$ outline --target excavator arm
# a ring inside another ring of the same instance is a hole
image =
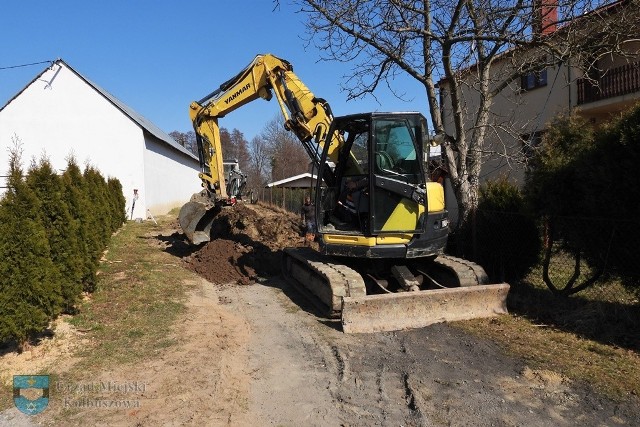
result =
[[[321,150],[333,118],[329,104],[324,100],[316,97],[302,82],[293,71],[291,64],[270,54],[256,56],[254,60],[236,76],[222,84],[218,89],[199,101],[194,101],[190,106],[190,115],[197,138],[201,170],[199,176],[212,198],[218,200],[228,198],[222,167],[223,157],[218,120],[227,114],[257,99],[271,100],[275,96],[285,121],[285,127],[296,135],[312,160],[318,163]],[[337,161],[338,150],[342,142],[338,134],[330,141],[329,158]],[[334,182],[331,172],[322,177],[328,182]]]

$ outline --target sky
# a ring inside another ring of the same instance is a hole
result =
[[[59,0],[53,1],[15,0],[3,2],[0,18],[0,107],[4,105],[49,65],[19,66],[60,58],[81,74],[104,89],[167,132],[192,130],[188,109],[191,102],[202,98],[247,66],[257,54],[271,53],[290,62],[296,73],[315,95],[329,100],[335,116],[370,111],[420,111],[427,116],[427,105],[423,87],[408,78],[395,81],[394,86],[406,95],[410,102],[398,100],[388,91],[383,91],[372,97],[347,102],[347,95],[339,88],[354,65],[320,60],[320,51],[305,41],[304,17],[288,0],[280,0],[280,9],[275,9],[272,0],[191,0],[185,1],[153,0],[119,0],[101,1]],[[268,122],[279,115],[278,103],[257,100],[219,120],[221,127],[240,130],[249,141],[260,133]]]

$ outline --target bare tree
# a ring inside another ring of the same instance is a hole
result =
[[[198,155],[197,148],[197,143],[195,131],[191,130],[185,133],[185,148],[186,148],[191,152],[197,156]]]
[[[195,131],[189,131],[185,133],[178,131],[173,131],[168,134],[177,142],[177,143],[184,147],[192,153],[197,156],[197,147],[195,135]]]
[[[271,180],[279,180],[300,174],[306,172],[309,168],[310,159],[295,134],[285,129],[283,116],[279,115],[267,123],[260,136],[266,143],[270,164]]]
[[[178,131],[173,131],[168,134],[177,142],[177,143],[184,147],[186,146],[186,134]]]
[[[231,139],[231,135],[227,129],[221,126],[219,131],[220,137],[220,143],[223,157],[223,161],[230,161],[236,159],[236,151]]]
[[[458,201],[461,221],[465,221],[476,207],[482,158],[489,148],[488,140],[501,132],[517,135],[520,130],[511,128],[516,112],[498,118],[492,114],[492,104],[507,88],[513,93],[513,86],[524,75],[535,72],[545,65],[571,62],[572,66],[588,70],[593,64],[593,59],[608,53],[623,52],[622,45],[638,33],[638,3],[633,0],[617,2],[614,6],[602,7],[611,1],[601,0],[344,0],[294,0],[306,17],[308,40],[321,50],[324,59],[352,64],[351,73],[345,77],[343,88],[351,99],[375,95],[381,86],[389,88],[398,98],[406,98],[406,94],[398,93],[394,80],[400,75],[408,75],[422,86],[429,105],[429,116],[436,134],[441,135],[449,172]],[[612,8],[625,9],[616,11],[616,19],[610,19]],[[493,147],[494,153],[500,155],[500,149]]]
[[[259,188],[265,186],[268,180],[269,166],[269,158],[267,141],[260,136],[255,136],[250,143],[250,159],[247,170],[248,176],[248,184],[250,188]]]
[[[244,134],[237,129],[234,128],[231,133],[231,141],[234,148],[235,153],[235,159],[239,161],[240,166],[243,171],[247,168],[250,162],[250,155],[248,147],[248,141],[245,139]]]
[[[230,161],[237,160],[239,163],[242,170],[250,163],[250,158],[248,148],[248,143],[242,132],[234,128],[231,132],[227,129],[221,126],[220,131],[220,141],[222,149],[224,161]]]

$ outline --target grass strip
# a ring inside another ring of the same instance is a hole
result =
[[[82,306],[79,314],[70,322],[80,330],[88,331],[96,345],[81,351],[82,360],[80,366],[103,369],[113,365],[133,363],[152,356],[159,350],[175,344],[168,336],[172,325],[179,315],[185,311],[186,289],[183,283],[191,273],[179,266],[179,260],[154,245],[154,236],[162,233],[162,219],[158,226],[150,222],[140,223],[128,222],[113,239],[100,269],[98,290]]]
[[[571,332],[567,332],[550,325],[537,324],[524,317],[513,315],[506,315],[495,318],[474,320],[455,323],[456,327],[499,344],[511,355],[521,358],[533,369],[552,370],[573,381],[581,383],[616,401],[621,401],[636,398],[640,390],[640,355],[632,350],[601,343]]]
[[[79,304],[77,313],[69,321],[77,330],[82,332],[90,344],[78,349],[75,355],[79,360],[65,373],[56,372],[54,360],[50,368],[32,374],[48,374],[52,383],[64,376],[65,382],[85,378],[92,373],[104,372],[118,365],[137,363],[152,358],[162,350],[179,343],[171,335],[172,326],[179,316],[186,311],[186,294],[197,275],[180,266],[180,260],[163,250],[155,237],[166,231],[170,221],[176,216],[169,216],[157,218],[158,224],[149,221],[142,223],[128,222],[112,237],[98,271],[98,282],[96,290]],[[0,411],[13,406],[11,386],[1,385],[0,390]]]

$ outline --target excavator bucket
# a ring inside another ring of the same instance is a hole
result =
[[[342,325],[344,333],[365,333],[400,330],[423,327],[435,323],[489,317],[507,313],[506,300],[509,289],[508,283],[470,286],[422,291],[352,297],[346,296],[342,298]]]
[[[194,201],[191,201],[183,205],[179,213],[179,222],[183,231],[189,240],[196,245],[210,241],[210,231],[214,218],[219,211],[219,207]]]

